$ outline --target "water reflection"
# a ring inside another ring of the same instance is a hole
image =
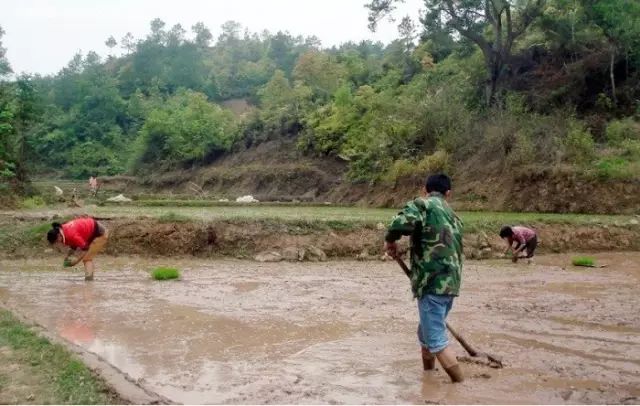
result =
[[[96,294],[95,285],[83,283],[79,285],[71,285],[64,289],[64,301],[68,304],[64,307],[69,310],[58,315],[55,325],[57,333],[62,337],[75,344],[99,356],[111,364],[121,369],[126,370],[129,375],[136,379],[144,376],[145,370],[142,365],[135,361],[126,348],[110,339],[106,339],[104,331],[101,327],[98,315],[99,311],[96,307]]]

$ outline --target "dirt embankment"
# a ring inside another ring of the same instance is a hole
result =
[[[334,158],[312,158],[301,155],[293,141],[281,142],[273,141],[224,157],[210,166],[156,174],[139,179],[122,177],[104,179],[104,186],[110,190],[133,194],[189,195],[201,197],[234,199],[239,196],[250,194],[262,201],[286,201],[327,202],[385,207],[398,206],[417,195],[424,181],[422,174],[409,178],[400,179],[394,183],[352,183],[346,177],[347,163]],[[627,214],[640,211],[640,180],[624,181],[590,179],[570,169],[537,168],[507,171],[494,165],[479,169],[473,167],[484,163],[465,163],[454,175],[455,190],[454,205],[457,209],[508,211],[532,211],[574,213]]]
[[[346,230],[327,228],[307,229],[297,226],[256,222],[218,222],[209,224],[195,223],[162,223],[129,221],[110,224],[113,232],[109,246],[109,253],[167,255],[179,254],[200,256],[252,258],[265,253],[279,254],[267,258],[293,260],[323,260],[327,258],[378,259],[382,256],[383,239],[384,231],[374,227],[362,227]],[[540,225],[536,227],[540,237],[540,252],[600,251],[621,250],[640,250],[640,227],[631,228],[607,226]],[[483,259],[495,257],[506,248],[498,236],[482,232],[465,234],[465,255],[470,258]]]
[[[384,226],[363,225],[335,226],[330,223],[318,223],[232,220],[208,222],[165,222],[153,219],[116,219],[103,221],[110,231],[110,239],[106,253],[113,255],[166,256],[226,257],[245,258],[268,262],[284,260],[295,261],[322,261],[328,259],[352,259],[371,260],[382,259]],[[619,226],[607,225],[533,224],[539,234],[539,253],[587,251],[609,251],[640,250],[640,226],[635,225]],[[465,257],[473,259],[486,259],[498,257],[506,248],[495,232],[478,230],[466,233],[464,239]],[[16,257],[40,255],[50,249],[44,240],[44,231],[37,233],[16,232],[15,236],[10,235],[3,247],[3,256]]]

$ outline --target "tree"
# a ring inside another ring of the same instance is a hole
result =
[[[121,44],[121,48],[125,50],[128,54],[132,53],[135,49],[136,46],[134,38],[131,32],[127,32],[120,42]]]
[[[16,82],[15,104],[14,115],[15,122],[14,126],[16,134],[16,148],[15,152],[16,164],[16,176],[18,180],[23,183],[27,181],[28,164],[30,155],[29,140],[31,130],[38,117],[41,113],[39,110],[38,96],[30,76],[26,75],[21,75]]]
[[[404,16],[401,22],[398,26],[398,32],[403,43],[407,53],[411,52],[415,46],[414,42],[416,38],[416,29],[415,25],[412,20],[409,16]]]
[[[499,82],[505,72],[505,68],[510,62],[515,41],[524,34],[527,29],[541,13],[545,0],[466,0],[462,1],[452,0],[425,0],[426,12],[421,19],[426,35],[456,32],[469,40],[479,47],[483,54],[487,75],[485,90],[485,101],[487,105],[493,104]],[[371,29],[375,30],[377,22],[395,10],[395,3],[402,0],[373,0],[365,6],[369,9],[369,25]]]
[[[628,57],[629,52],[637,52],[640,47],[640,3],[634,0],[583,0],[586,13],[596,25],[601,29],[609,44],[610,64],[609,68],[610,76],[611,91],[614,104],[617,104],[615,72],[615,64],[618,55],[622,53]]]
[[[336,62],[331,56],[324,52],[310,50],[300,56],[293,71],[293,77],[311,87],[315,94],[322,98],[327,98],[335,92],[340,85],[341,80],[345,73],[344,69],[339,65]]]
[[[166,37],[166,33],[163,28],[165,27],[166,23],[159,18],[155,18],[150,22],[150,26],[151,30],[150,39],[157,44],[163,43]]]
[[[202,162],[210,156],[228,150],[231,146],[237,133],[237,126],[232,113],[208,102],[204,94],[191,91],[181,91],[167,100],[164,104],[151,111],[140,131],[135,159],[134,169],[140,169],[147,165],[152,165],[156,169],[163,164],[167,167],[173,167],[179,164]]]
[[[183,43],[185,34],[186,34],[186,30],[179,24],[175,24],[169,31],[166,36],[167,46],[170,47],[177,47]]]
[[[202,48],[205,48],[209,46],[209,44],[213,37],[209,29],[201,21],[192,26],[192,30],[195,35],[195,41],[196,45]]]
[[[7,186],[15,177],[15,164],[13,150],[13,143],[14,129],[13,122],[14,116],[13,112],[14,108],[12,99],[9,92],[10,86],[3,81],[3,77],[12,72],[10,65],[6,57],[6,50],[2,45],[2,37],[5,32],[0,26],[0,182],[0,192],[6,191]]]
[[[0,79],[4,76],[13,72],[10,66],[9,62],[6,57],[6,50],[7,49],[2,46],[2,38],[5,33],[5,32],[0,25]]]
[[[110,52],[110,57],[114,55],[112,55],[113,49],[117,46],[117,42],[116,39],[112,36],[111,36],[105,41],[105,45],[109,48]]]
[[[219,42],[232,42],[236,41],[240,39],[240,32],[242,28],[241,24],[235,21],[230,20],[222,24],[221,28],[222,32],[218,38]]]

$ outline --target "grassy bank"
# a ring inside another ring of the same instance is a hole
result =
[[[83,214],[109,218],[127,218],[148,217],[170,221],[259,221],[293,223],[297,222],[314,223],[340,222],[353,224],[354,226],[387,224],[399,209],[367,208],[348,206],[273,204],[215,204],[209,201],[203,206],[198,206],[198,201],[190,201],[188,205],[166,205],[162,203],[155,206],[154,202],[101,206],[91,206],[73,209],[60,206],[47,208],[4,212],[4,217],[19,216],[30,218],[57,215],[64,217]],[[625,215],[561,214],[551,213],[527,213],[459,211],[458,213],[469,231],[491,229],[503,224],[560,224],[583,225],[624,225],[633,220],[635,216]]]
[[[119,404],[123,402],[115,393],[111,392],[103,381],[91,373],[91,371],[68,351],[59,345],[50,343],[47,339],[41,337],[6,311],[0,308],[0,404]]]
[[[385,227],[398,210],[332,206],[289,206],[260,204],[256,205],[231,205],[196,207],[136,206],[131,205],[98,207],[90,206],[79,209],[58,208],[42,210],[24,210],[0,213],[0,250],[7,256],[20,257],[48,252],[45,235],[53,218],[61,222],[76,215],[89,214],[103,221],[112,232],[106,252],[111,254],[150,255],[187,255],[250,258],[263,251],[283,251],[287,248],[314,246],[322,249],[331,258],[367,257],[366,251],[374,258],[380,250]],[[537,229],[541,238],[541,252],[563,252],[579,250],[640,250],[640,226],[636,216],[535,213],[481,212],[458,212],[465,224],[465,248],[470,255],[488,245],[500,251],[503,244],[497,233],[503,224],[523,224]],[[289,249],[291,258],[297,257]]]

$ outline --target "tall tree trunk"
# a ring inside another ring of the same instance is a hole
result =
[[[615,46],[612,45],[610,51],[610,78],[611,82],[612,94],[614,105],[617,105],[616,87],[615,84],[615,75],[614,71],[615,65]]]

